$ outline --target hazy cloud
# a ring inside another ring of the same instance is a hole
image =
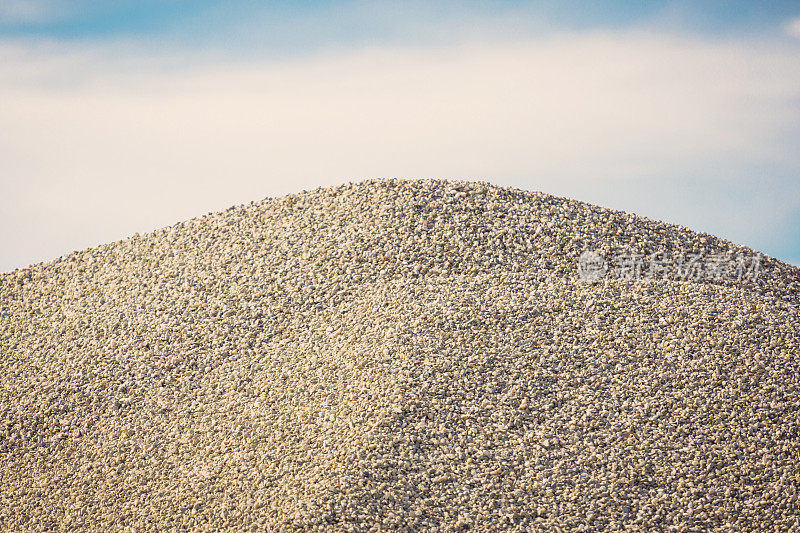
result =
[[[793,37],[800,39],[800,17],[797,17],[790,20],[785,24],[784,28],[787,34]]]
[[[383,47],[343,51],[281,61],[203,62],[121,48],[0,46],[0,226],[0,270],[9,269],[232,205],[312,187],[371,177],[430,177],[480,179],[575,197],[691,225],[761,248],[776,247],[770,228],[781,228],[800,211],[798,140],[800,77],[797,49],[774,43],[716,42],[649,32],[561,33],[544,38],[435,47]],[[757,206],[747,196],[753,188],[763,194]],[[762,223],[744,222],[736,206]],[[769,170],[770,188],[755,187]],[[709,205],[697,210],[701,198]]]

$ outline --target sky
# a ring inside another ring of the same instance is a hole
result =
[[[0,5],[0,271],[11,270],[250,201],[368,178],[433,178],[477,180],[570,197],[715,234],[800,266],[800,5],[795,2],[575,2],[274,2],[189,0],[1,0]]]

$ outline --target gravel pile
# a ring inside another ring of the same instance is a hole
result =
[[[81,529],[464,530],[798,530],[800,521],[800,269],[762,256],[758,274],[740,279],[607,276],[592,284],[578,278],[580,254],[590,249],[610,258],[618,249],[753,256],[752,251],[705,234],[566,199],[474,183],[393,180],[364,182],[261,201],[0,275],[0,528],[11,530]]]

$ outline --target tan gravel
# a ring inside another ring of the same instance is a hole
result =
[[[610,257],[621,249],[753,256],[753,251],[705,234],[566,199],[477,183],[390,180],[364,182],[256,202],[0,276],[0,527],[6,530],[82,529],[103,530],[477,530],[665,530],[790,531],[800,529],[800,270],[765,256],[756,279],[604,279],[592,284],[578,279],[578,257],[590,248]]]

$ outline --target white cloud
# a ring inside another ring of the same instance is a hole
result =
[[[164,70],[165,59],[129,51],[62,50],[0,45],[0,178],[1,270],[8,269],[238,203],[316,186],[375,176],[415,176],[478,178],[580,197],[580,190],[602,191],[600,184],[704,174],[711,180],[742,178],[740,167],[766,162],[800,168],[787,133],[799,123],[800,69],[795,50],[738,43],[715,43],[646,33],[606,34],[568,34],[537,40],[432,48],[386,48],[345,52],[279,62],[208,63]],[[774,217],[798,207],[791,195],[777,194],[763,209]]]
[[[785,31],[789,36],[794,37],[800,39],[800,17],[797,17],[788,21],[784,26]]]

